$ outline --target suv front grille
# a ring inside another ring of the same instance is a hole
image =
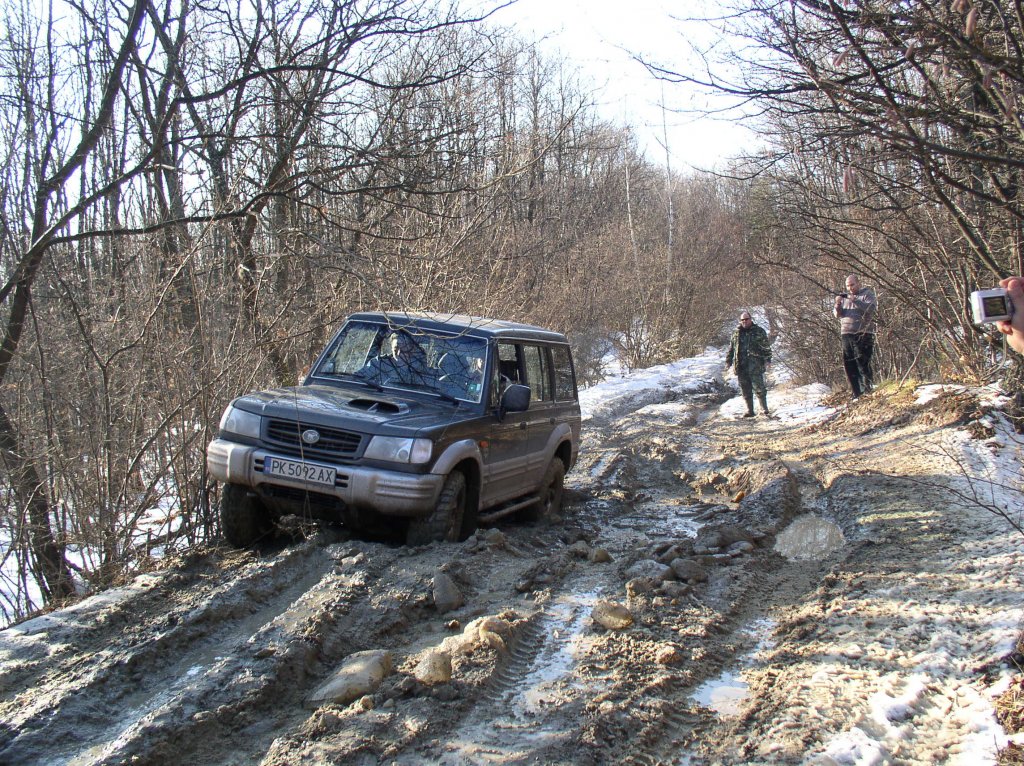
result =
[[[293,421],[271,419],[267,425],[266,439],[282,452],[296,457],[332,461],[352,459],[359,453],[362,441],[362,434],[316,425],[311,425]],[[301,434],[310,429],[317,431],[321,437],[313,446],[302,443]]]

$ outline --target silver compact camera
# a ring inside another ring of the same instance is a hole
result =
[[[990,289],[978,290],[971,293],[971,305],[974,322],[978,324],[990,323],[1008,320],[1012,317],[1014,306],[1005,288],[992,288]]]

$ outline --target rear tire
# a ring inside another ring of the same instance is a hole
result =
[[[554,457],[549,465],[540,489],[540,499],[535,503],[522,510],[521,516],[524,520],[533,522],[540,521],[547,521],[561,512],[564,486],[565,468],[560,458]]]
[[[245,487],[233,484],[225,484],[222,490],[220,504],[220,515],[222,532],[226,540],[234,547],[243,548],[250,547],[273,531],[272,519],[266,508],[256,495]]]
[[[462,526],[467,504],[467,484],[464,474],[459,471],[453,471],[446,478],[434,509],[428,516],[410,520],[406,535],[406,544],[412,546],[438,541],[457,542],[461,537]]]

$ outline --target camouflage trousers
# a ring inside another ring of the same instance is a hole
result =
[[[753,396],[755,392],[764,412],[768,412],[766,397],[766,387],[763,367],[759,365],[752,365],[747,367],[738,366],[736,371],[741,393],[746,403],[749,412],[754,412]]]

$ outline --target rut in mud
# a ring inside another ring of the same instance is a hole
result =
[[[180,560],[121,589],[0,633],[0,764],[321,763],[837,763],[854,748],[907,764],[954,762],[978,727],[972,709],[989,704],[1001,647],[1020,620],[1019,608],[981,577],[1020,589],[1019,564],[998,521],[951,501],[943,458],[914,446],[952,426],[962,413],[936,406],[890,412],[869,402],[825,414],[818,423],[733,419],[719,387],[664,392],[594,416],[585,427],[581,462],[568,478],[565,513],[549,525],[504,524],[459,543],[412,548],[352,539],[326,528],[308,539],[248,553],[214,549]],[[389,671],[351,701],[310,702],[345,662],[360,652],[387,653]],[[424,679],[419,668],[428,655],[450,659],[450,677]],[[442,574],[460,598],[441,609],[434,587]],[[875,716],[882,699],[904,700],[897,716]],[[965,650],[957,620],[976,635]],[[934,654],[937,641],[949,643],[944,664]],[[610,629],[600,614],[622,621]]]

